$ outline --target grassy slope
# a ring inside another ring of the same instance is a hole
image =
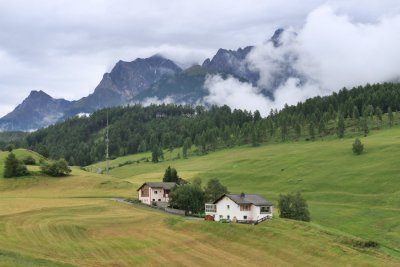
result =
[[[154,266],[166,265],[175,266],[220,266],[226,264],[234,266],[262,266],[305,265],[309,266],[366,265],[378,266],[380,265],[395,266],[397,262],[377,249],[368,249],[362,250],[351,247],[349,238],[317,227],[311,224],[276,219],[257,226],[245,225],[231,225],[198,221],[186,221],[178,217],[139,207],[134,207],[106,200],[94,199],[61,199],[38,203],[36,199],[18,199],[2,198],[1,203],[12,208],[13,213],[1,215],[0,226],[0,261],[2,261],[1,252],[7,249],[9,258],[14,256],[14,262],[23,262],[13,266],[33,266],[41,259],[48,259],[59,264],[68,264],[80,266],[131,266],[135,265]]]
[[[167,165],[172,165],[177,168],[182,177],[187,178],[201,177],[205,180],[215,177],[220,179],[233,192],[247,192],[258,193],[262,195],[276,203],[279,194],[294,191],[302,191],[309,203],[313,221],[319,224],[346,232],[360,237],[377,241],[400,252],[400,179],[399,175],[400,141],[400,127],[387,130],[375,131],[369,136],[361,139],[365,146],[365,154],[358,156],[353,155],[351,149],[353,139],[333,139],[325,141],[291,143],[261,146],[256,148],[243,147],[219,151],[200,157],[194,157],[184,160],[168,161],[157,164],[146,163],[134,164],[112,169],[111,174],[137,186],[146,180],[155,180],[161,178]],[[139,158],[144,155],[138,155],[123,158],[127,160]],[[97,167],[102,167],[105,163],[99,163]]]
[[[33,176],[16,179],[0,179],[0,266],[60,266],[67,264],[82,266],[130,266],[134,265],[157,266],[161,265],[220,266],[226,264],[237,266],[262,265],[282,266],[291,265],[335,266],[340,265],[366,266],[395,266],[400,264],[400,257],[392,248],[399,249],[399,191],[396,161],[399,156],[400,128],[377,133],[363,140],[366,146],[366,153],[358,157],[352,155],[350,149],[352,140],[331,140],[324,142],[284,144],[263,146],[256,148],[245,147],[215,152],[205,156],[153,164],[143,162],[112,169],[111,176],[99,175],[74,168],[72,176],[65,178],[56,178]],[[139,207],[134,207],[107,200],[99,197],[131,196],[135,194],[134,188],[144,181],[160,179],[167,165],[174,165],[185,178],[201,177],[205,180],[214,177],[221,179],[231,190],[260,193],[275,202],[280,192],[301,190],[309,200],[313,223],[304,223],[276,218],[257,226],[241,225],[230,225],[200,221],[185,221],[178,217]],[[357,249],[350,244],[354,236],[376,240],[385,245],[378,249]],[[143,154],[117,159],[111,165],[147,156]],[[21,150],[14,153],[24,155],[29,152]],[[0,153],[0,163],[7,154]]]

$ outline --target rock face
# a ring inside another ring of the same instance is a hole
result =
[[[42,91],[32,91],[28,97],[10,113],[0,119],[0,130],[5,131],[15,131],[19,130],[28,131],[37,129],[47,125],[53,124],[64,118],[66,109],[67,110],[72,106],[72,102],[62,99],[55,99]]]
[[[248,81],[255,85],[259,78],[259,74],[256,72],[251,70],[247,61],[246,58],[253,48],[253,46],[248,46],[244,48],[240,48],[237,50],[233,50],[219,49],[215,56],[211,60],[207,59],[204,61],[202,66],[207,69],[209,73],[229,74],[238,78]]]
[[[137,103],[147,103],[149,99],[156,101],[167,99],[171,102],[180,103],[196,104],[209,94],[204,87],[204,83],[208,75],[219,74],[224,77],[230,75],[244,82],[249,82],[256,86],[260,76],[256,70],[250,68],[247,58],[254,46],[248,46],[234,50],[221,49],[210,59],[206,59],[202,65],[195,65],[187,69],[183,70],[172,61],[159,55],[155,55],[149,58],[139,58],[131,62],[119,61],[114,67],[110,73],[105,73],[102,79],[92,94],[79,100],[70,102],[62,99],[54,99],[42,91],[34,91],[13,111],[0,119],[0,131],[27,131],[44,127],[81,113],[91,113],[102,108]],[[286,62],[281,72],[276,75],[273,85],[277,87],[286,80],[287,75],[296,76],[291,67],[291,62]],[[278,29],[268,41],[277,48],[282,44],[281,39],[284,29]],[[272,88],[261,88],[266,96],[271,96]]]
[[[161,56],[157,55],[144,59],[139,58],[131,62],[119,61],[114,67],[111,72],[103,75],[103,78],[92,94],[78,101],[74,106],[74,110],[88,112],[92,112],[101,108],[122,105],[127,103],[135,96],[148,89],[152,85],[157,82],[163,77],[170,77],[179,73],[183,70],[172,61]]]

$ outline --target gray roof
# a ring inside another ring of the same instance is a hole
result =
[[[141,189],[144,185],[147,185],[152,188],[162,188],[168,190],[169,190],[176,186],[177,184],[174,182],[147,182],[145,183],[137,189],[137,191]]]
[[[262,197],[258,195],[254,194],[225,194],[215,201],[214,204],[215,204],[221,200],[222,198],[226,196],[230,198],[231,200],[240,205],[241,204],[252,204],[256,206],[273,206],[273,204]]]

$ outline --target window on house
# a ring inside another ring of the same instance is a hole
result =
[[[157,194],[157,191],[154,191],[155,194]]]
[[[260,208],[260,213],[270,213],[271,211],[270,207],[268,206],[264,206]]]
[[[227,209],[230,209],[230,205],[227,205]]]
[[[205,204],[205,211],[208,212],[216,212],[216,205],[214,204]]]
[[[158,201],[161,201],[161,199],[158,199]]]
[[[241,205],[240,206],[240,211],[250,211],[251,209],[251,205],[249,204],[243,204]]]
[[[155,201],[155,199],[152,199],[152,201]]]
[[[243,219],[246,220],[247,220],[247,216],[243,216]]]
[[[223,215],[219,215],[219,218],[222,219],[223,217]]]
[[[227,215],[227,219],[229,220],[230,219],[230,215]]]

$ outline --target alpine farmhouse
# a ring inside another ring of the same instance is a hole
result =
[[[273,206],[272,203],[266,200],[260,196],[255,194],[246,194],[242,193],[240,194],[225,194],[211,204],[205,204],[205,210],[206,216],[212,220],[218,221],[223,220],[235,222],[250,223],[254,223],[266,220],[272,218],[272,210]]]
[[[167,206],[169,202],[169,194],[170,192],[177,184],[173,182],[146,182],[141,186],[137,189],[138,195],[138,199],[143,203],[149,205],[155,204],[159,206]]]

